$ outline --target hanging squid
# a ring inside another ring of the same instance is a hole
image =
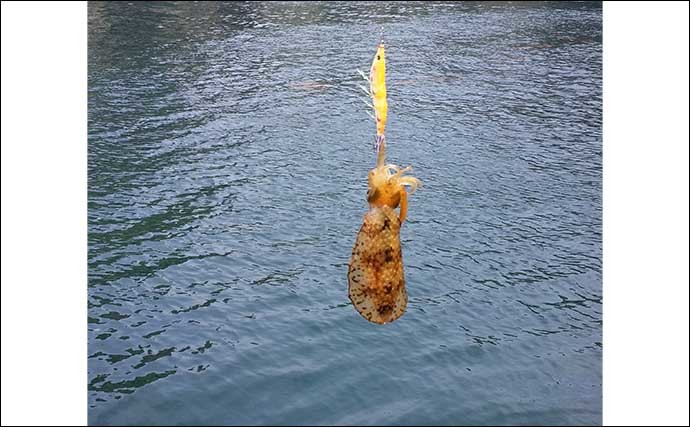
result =
[[[412,194],[421,184],[417,178],[403,175],[412,167],[400,168],[395,165],[385,163],[386,142],[384,133],[387,116],[387,104],[385,78],[386,68],[384,43],[380,42],[368,76],[360,71],[369,83],[369,90],[364,89],[371,98],[376,122],[376,136],[377,166],[369,172],[367,198],[370,208],[358,233],[350,260],[348,273],[349,297],[357,311],[369,321],[381,324],[392,322],[404,313],[407,303],[400,238],[400,228],[407,215],[408,188]],[[394,210],[399,208],[399,214]]]

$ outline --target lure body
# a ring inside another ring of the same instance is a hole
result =
[[[385,78],[386,72],[385,49],[384,44],[380,43],[378,47],[371,66],[369,74],[370,88],[370,94],[372,98],[376,122],[376,133],[377,141],[380,145],[380,140],[384,138],[385,127],[387,118],[387,110],[388,108]]]

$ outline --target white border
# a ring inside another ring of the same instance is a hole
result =
[[[2,425],[86,425],[87,352],[86,243],[86,187],[87,35],[85,2],[2,2],[1,12],[1,78],[2,82],[1,169],[1,241],[2,261],[1,276],[2,356]]]
[[[605,425],[688,425],[688,2],[605,2],[604,7],[603,91],[604,95],[603,280],[604,297],[603,370]]]

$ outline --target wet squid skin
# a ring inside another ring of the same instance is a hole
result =
[[[358,312],[369,321],[381,324],[392,322],[403,314],[407,305],[407,296],[405,285],[400,237],[400,221],[395,211],[387,206],[372,208],[365,216],[354,246],[350,261],[348,274],[349,286],[349,297]]]
[[[378,152],[378,166],[370,171],[368,178],[369,189],[367,194],[370,210],[364,217],[363,223],[357,235],[350,260],[348,273],[349,297],[357,311],[369,321],[381,324],[392,322],[404,313],[407,303],[400,236],[400,229],[407,212],[407,188],[413,193],[421,183],[417,178],[404,175],[411,167],[401,169],[394,165],[385,164],[385,139]],[[400,206],[400,215],[394,210]]]

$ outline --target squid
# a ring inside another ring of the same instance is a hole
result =
[[[369,83],[369,89],[364,91],[371,97],[376,125],[375,147],[377,154],[376,167],[369,172],[367,198],[369,210],[364,217],[362,225],[357,235],[350,259],[348,273],[348,285],[349,297],[356,310],[369,321],[380,324],[390,323],[399,318],[406,310],[407,302],[400,236],[400,229],[407,215],[408,205],[408,195],[414,192],[422,183],[416,178],[405,174],[411,170],[410,166],[403,168],[385,162],[386,149],[385,128],[387,117],[385,45],[382,40],[378,47],[368,76],[361,73]]]

